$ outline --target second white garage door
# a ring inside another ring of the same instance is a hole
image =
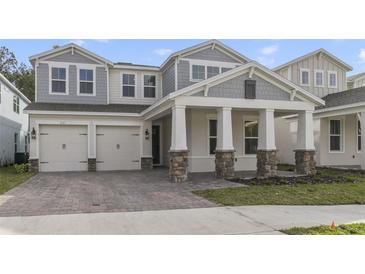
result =
[[[140,169],[140,127],[116,126],[97,126],[96,131],[96,156],[97,170],[131,170]]]

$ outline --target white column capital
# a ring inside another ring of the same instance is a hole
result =
[[[175,109],[184,109],[185,111],[186,107],[185,105],[173,105],[172,107],[173,111]]]
[[[218,110],[226,111],[230,111],[233,109],[230,107],[221,107],[223,108],[219,108]]]

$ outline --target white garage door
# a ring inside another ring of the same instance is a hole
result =
[[[40,153],[40,171],[46,172],[51,171],[87,171],[88,149],[88,145],[87,126],[82,126],[42,125],[40,128],[39,153]]]
[[[97,170],[129,170],[140,169],[140,127],[114,126],[97,126],[96,131],[96,156]]]

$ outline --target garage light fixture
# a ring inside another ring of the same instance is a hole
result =
[[[32,139],[36,139],[36,131],[33,126],[31,133],[31,137]]]
[[[150,134],[147,128],[145,131],[145,139],[148,140],[149,140],[150,136]]]

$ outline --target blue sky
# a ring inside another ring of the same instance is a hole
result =
[[[51,49],[53,45],[63,45],[72,41],[114,62],[131,62],[136,64],[155,65],[159,65],[167,58],[170,53],[196,44],[206,40],[190,40],[186,39],[170,40],[107,40],[103,39],[97,40],[79,40],[75,39],[65,40],[48,40],[0,40],[0,46],[5,46],[14,52],[18,60],[29,64],[28,59],[29,56]],[[265,40],[263,39],[259,40],[245,39],[227,40],[223,39],[221,41],[244,55],[265,65],[272,68],[316,49],[320,48],[324,48],[355,68],[349,75],[365,71],[365,40]]]

